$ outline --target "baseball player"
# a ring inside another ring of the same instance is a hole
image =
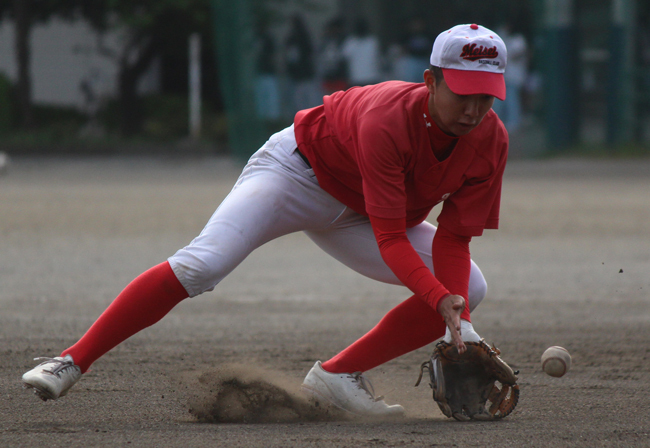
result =
[[[430,59],[431,67],[424,71],[424,84],[392,81],[337,92],[325,97],[323,105],[298,112],[291,126],[275,134],[252,156],[233,188],[195,239],[164,262],[139,275],[119,295],[77,343],[23,375],[23,382],[44,400],[63,397],[98,358],[129,337],[160,320],[181,301],[212,289],[256,248],[280,236],[301,230],[327,253],[359,273],[385,283],[404,285],[413,295],[392,310],[364,336],[327,362],[317,361],[304,380],[302,391],[358,416],[402,415],[403,408],[376,397],[363,372],[443,337],[464,353],[466,342],[480,340],[470,321],[470,313],[486,295],[486,282],[479,268],[470,258],[470,239],[498,226],[501,187],[509,141],[504,126],[491,109],[494,98],[505,99],[506,46],[495,32],[475,24],[462,24],[443,32],[435,40]],[[424,220],[433,207],[443,201],[437,228]]]

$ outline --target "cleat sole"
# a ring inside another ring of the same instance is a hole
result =
[[[32,389],[33,393],[39,398],[44,401],[50,400],[54,400],[57,398],[52,397],[49,393],[43,390],[42,390],[35,386],[27,383],[23,383],[23,389]]]

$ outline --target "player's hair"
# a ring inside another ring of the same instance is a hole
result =
[[[441,68],[437,66],[431,65],[430,65],[429,69],[432,73],[433,74],[435,79],[436,85],[440,84],[440,82],[444,80],[444,76]]]

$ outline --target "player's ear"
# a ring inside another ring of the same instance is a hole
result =
[[[436,82],[435,77],[433,73],[430,69],[426,69],[423,75],[425,84],[430,94],[432,95],[435,93],[436,87]]]

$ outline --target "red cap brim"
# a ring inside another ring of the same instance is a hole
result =
[[[450,90],[459,95],[463,95],[484,94],[491,95],[503,101],[506,97],[506,91],[505,82],[503,74],[490,72],[452,69],[442,68],[445,80]]]

